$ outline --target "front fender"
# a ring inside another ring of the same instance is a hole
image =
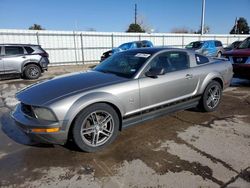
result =
[[[117,109],[119,109],[121,115],[123,115],[125,112],[124,107],[123,107],[120,105],[121,103],[117,97],[109,93],[101,92],[98,92],[94,93],[90,93],[83,96],[78,99],[72,104],[67,113],[65,117],[68,121],[67,122],[66,128],[67,130],[71,127],[70,126],[78,113],[82,111],[83,109],[92,104],[97,103],[103,102],[104,103],[109,103],[117,107]]]
[[[212,80],[216,79],[220,79],[223,84],[223,79],[219,72],[212,72],[208,74],[204,79],[199,90],[199,93],[202,94],[207,86]]]

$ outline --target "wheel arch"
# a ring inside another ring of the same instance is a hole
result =
[[[72,130],[73,125],[77,117],[83,110],[92,105],[96,104],[100,104],[100,103],[109,105],[110,106],[115,110],[119,118],[119,129],[121,132],[122,128],[122,119],[124,112],[123,108],[120,106],[118,101],[109,97],[111,97],[110,95],[112,94],[106,94],[105,92],[106,97],[104,99],[103,93],[96,93],[96,94],[90,94],[79,99],[72,104],[67,114],[66,113],[66,117],[68,117],[68,121],[66,127],[66,129],[68,133],[68,138],[71,136]],[[98,95],[102,95],[102,97],[97,98],[95,98],[94,95],[97,97]],[[89,99],[90,95],[93,100]]]
[[[205,79],[204,79],[200,89],[200,92],[198,93],[203,93],[208,85],[211,81],[217,81],[220,85],[223,91],[224,87],[224,84],[222,76],[218,73],[211,73],[207,75]]]
[[[23,74],[24,71],[27,66],[32,64],[35,65],[37,65],[40,69],[42,73],[42,68],[40,64],[34,61],[27,61],[29,62],[24,62],[22,65],[21,73]]]

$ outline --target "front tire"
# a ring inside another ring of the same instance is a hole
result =
[[[25,78],[30,79],[38,79],[41,75],[41,71],[40,67],[34,64],[29,64],[31,65],[27,65],[24,70],[24,74]]]
[[[222,91],[221,85],[217,81],[213,81],[209,83],[204,92],[199,105],[202,111],[209,112],[215,111],[218,107],[221,101]]]
[[[119,128],[119,118],[116,112],[110,105],[102,103],[98,103],[90,106],[83,110],[77,117],[73,126],[72,132],[73,134],[73,139],[76,144],[82,151],[89,152],[94,152],[102,149],[113,142],[118,134]]]

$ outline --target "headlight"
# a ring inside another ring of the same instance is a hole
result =
[[[52,111],[46,108],[40,107],[36,107],[32,106],[33,111],[35,115],[37,118],[38,119],[51,121],[55,121],[57,120],[55,116]]]

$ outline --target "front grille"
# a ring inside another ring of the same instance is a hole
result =
[[[21,111],[26,115],[33,118],[37,118],[36,117],[31,106],[29,105],[27,105],[23,103],[21,103]]]
[[[248,57],[233,57],[233,62],[236,63],[243,64],[247,61]]]

